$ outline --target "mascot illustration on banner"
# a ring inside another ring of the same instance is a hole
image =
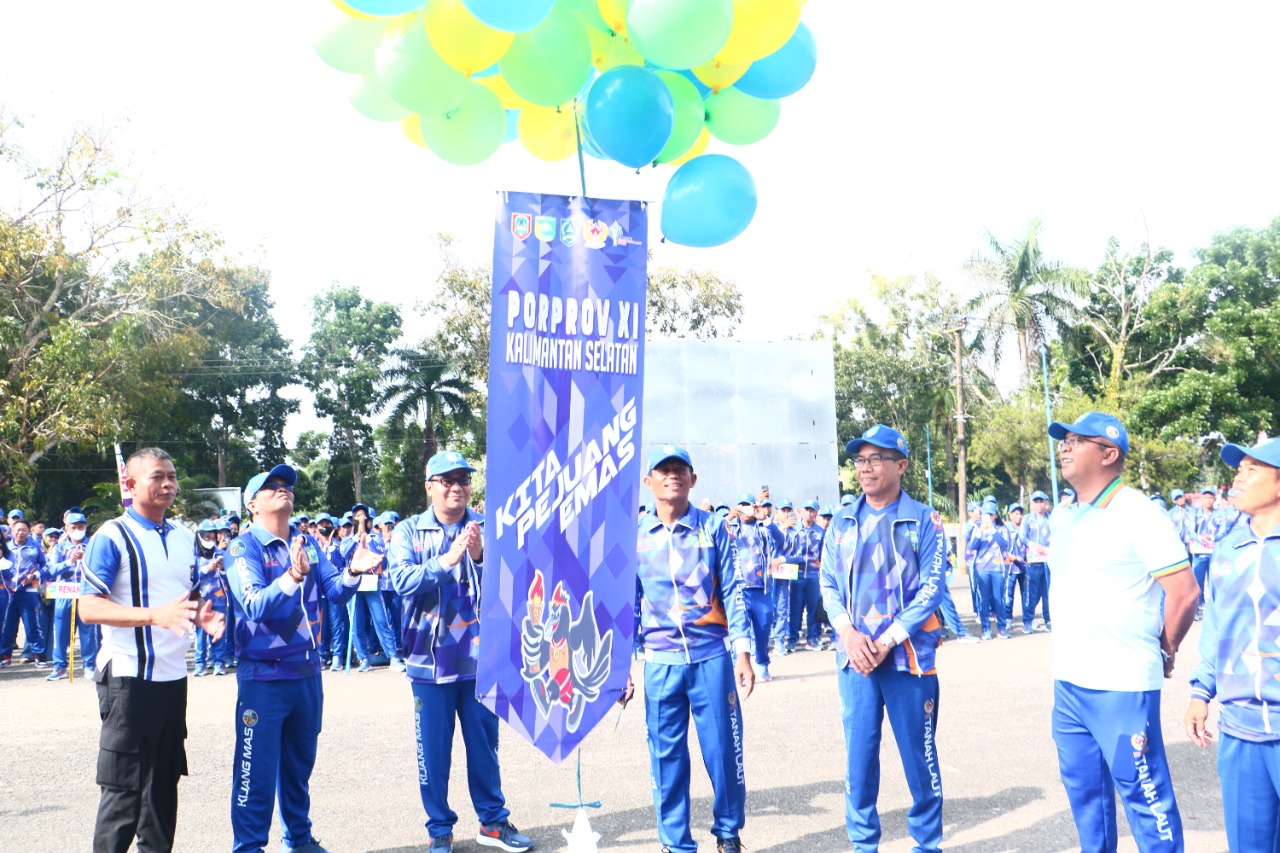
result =
[[[592,591],[586,593],[577,619],[573,621],[569,602],[562,583],[557,583],[544,621],[545,582],[541,571],[537,570],[529,589],[528,614],[522,622],[522,676],[530,685],[540,713],[546,718],[556,703],[567,709],[567,731],[576,731],[587,703],[597,700],[611,670],[612,633],[601,638],[594,616]]]

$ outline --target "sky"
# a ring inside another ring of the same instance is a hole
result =
[[[742,339],[771,340],[810,333],[818,315],[853,297],[866,300],[869,275],[938,274],[946,285],[966,293],[965,261],[985,248],[987,232],[1008,243],[1039,217],[1046,255],[1072,265],[1096,268],[1110,236],[1132,249],[1146,241],[1172,249],[1183,264],[1219,230],[1262,226],[1280,213],[1280,172],[1275,167],[1276,112],[1269,102],[1280,4],[1258,2],[890,3],[808,0],[803,18],[818,40],[818,67],[808,87],[783,101],[781,123],[765,141],[741,148],[713,142],[709,151],[736,155],[755,177],[760,208],[747,231],[723,247],[696,250],[658,241],[660,208],[650,209],[654,264],[713,270],[737,282],[743,293]],[[115,150],[144,193],[166,200],[224,235],[233,256],[269,268],[281,329],[298,346],[308,333],[310,298],[334,281],[360,286],[371,298],[399,303],[414,340],[431,331],[414,306],[429,297],[440,266],[433,235],[449,231],[465,263],[488,263],[492,250],[495,192],[502,189],[579,194],[577,159],[544,164],[513,143],[477,167],[455,167],[408,143],[395,125],[372,122],[348,105],[349,77],[324,65],[310,45],[338,13],[328,0],[227,0],[217,3],[44,1],[0,4],[0,107],[23,118],[25,148],[51,148],[77,124],[111,128]],[[590,196],[660,201],[670,169],[635,171],[588,158],[585,177]],[[290,435],[315,421],[306,411],[290,424]]]

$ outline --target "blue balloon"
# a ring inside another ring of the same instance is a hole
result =
[[[747,71],[734,85],[742,92],[757,98],[773,100],[793,94],[803,87],[810,79],[816,67],[816,41],[804,23],[800,23],[791,38],[776,52],[754,62]]]
[[[720,245],[738,236],[751,222],[757,207],[756,187],[748,170],[737,160],[726,155],[710,154],[697,157],[682,165],[672,176],[664,193],[661,217],[661,230],[665,238],[679,244],[695,247],[710,247]]]
[[[423,0],[345,0],[347,5],[358,12],[375,17],[388,17],[401,15],[418,10],[423,4]]]
[[[518,126],[519,110],[505,110],[506,122],[503,144],[513,141],[518,138]]]
[[[462,0],[463,4],[472,15],[483,23],[495,29],[519,33],[531,30],[542,22],[550,13],[556,0]]]
[[[636,66],[625,65],[606,70],[593,84],[587,96],[584,117],[591,136],[601,151],[623,165],[636,168],[652,163],[670,137],[674,122],[674,108],[669,89],[656,74]]]
[[[584,122],[579,125],[581,146],[584,153],[598,160],[607,161],[612,159],[602,151],[592,137]]]

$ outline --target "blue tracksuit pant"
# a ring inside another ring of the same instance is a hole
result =
[[[745,822],[746,793],[743,760],[743,728],[733,669],[733,657],[727,653],[693,664],[670,664],[646,663],[644,673],[644,694],[655,811],[660,842],[674,853],[693,853],[698,849],[690,830],[690,783],[691,765],[688,744],[689,717],[692,713],[704,764],[713,788],[713,835],[719,838],[736,838]]]
[[[448,793],[455,719],[460,723],[467,760],[467,780],[473,807],[482,825],[506,821],[509,816],[502,790],[497,752],[499,722],[497,716],[476,698],[474,679],[445,683],[411,682],[414,705],[414,726],[417,748],[420,795],[427,817],[426,827],[432,838],[452,833],[459,816],[449,806]]]
[[[361,661],[368,661],[375,641],[389,659],[397,656],[397,643],[391,629],[385,603],[380,590],[358,591],[353,598],[354,623],[352,627],[355,632],[354,641],[355,653]]]
[[[1029,633],[1032,626],[1030,617],[1028,613],[1028,590],[1025,572],[1011,572],[1006,576],[1004,592],[1004,608],[1010,628],[1013,624],[1015,599],[1020,604],[1023,626]]]
[[[395,657],[404,658],[402,623],[402,612],[401,597],[391,590],[383,590],[381,592],[392,635],[396,642]]]
[[[1057,748],[1061,775],[1078,832],[1082,853],[1115,853],[1118,833],[1114,791],[1120,794],[1134,838],[1141,853],[1183,850],[1182,825],[1166,760],[1160,721],[1160,691],[1093,691],[1061,680],[1055,682],[1055,702],[1052,714],[1052,732]]]
[[[22,590],[12,594],[7,609],[3,639],[0,643],[0,652],[9,653],[14,649],[19,623],[23,625],[26,638],[26,648],[33,658],[38,660],[45,652],[46,646],[40,623],[41,613],[41,604],[38,592]]]
[[[941,616],[947,629],[959,637],[971,636],[959,616],[958,611],[948,587],[944,584],[943,589],[944,594],[938,612]]]
[[[278,797],[285,844],[293,848],[311,841],[309,779],[315,762],[322,717],[323,694],[321,678],[318,674],[301,679],[272,681],[239,680],[235,725],[235,747],[231,804],[234,853],[258,853],[266,848],[272,820],[274,802]]]
[[[999,571],[989,572],[980,570],[976,574],[978,593],[978,615],[981,631],[985,634],[991,631],[990,621],[993,616],[996,620],[998,631],[1008,631],[1008,615],[1005,611],[1004,602],[1005,574]]]
[[[806,624],[806,638],[809,648],[816,648],[820,635],[820,627],[817,620],[817,612],[821,599],[821,594],[818,576],[798,578],[791,582],[791,604],[789,618],[788,647],[794,649],[798,642],[802,619]]]
[[[1218,746],[1217,763],[1221,784],[1226,832],[1229,849],[1235,853],[1277,853],[1280,849],[1280,741],[1252,742],[1223,733]]]
[[[350,623],[347,605],[340,605],[330,602],[326,604],[327,618],[325,624],[325,632],[328,638],[329,647],[331,656],[338,659],[342,666],[346,666],[348,662],[349,628]]]
[[[60,599],[55,602],[53,663],[56,670],[64,671],[68,669],[71,634],[71,621],[72,599]],[[86,671],[93,671],[96,666],[96,658],[100,643],[99,626],[84,623],[79,617],[78,612],[75,620],[79,641],[81,660]]]
[[[1199,586],[1200,590],[1199,605],[1202,609],[1205,603],[1204,592],[1211,562],[1212,554],[1192,554],[1191,558],[1193,574]]]
[[[879,848],[881,826],[876,806],[880,780],[880,748],[883,719],[887,711],[914,804],[907,811],[907,829],[915,844],[913,850],[930,853],[940,850],[943,830],[943,792],[935,739],[938,716],[939,685],[936,675],[919,676],[882,666],[865,677],[849,667],[837,671],[847,755],[846,790],[846,830],[855,853],[875,853]]]
[[[227,665],[229,656],[228,647],[231,639],[225,631],[218,640],[214,641],[209,633],[200,628],[196,628],[193,661],[196,668],[200,669],[216,665]]]
[[[1047,563],[1028,563],[1027,570],[1027,588],[1024,615],[1024,622],[1030,625],[1030,620],[1034,619],[1035,613],[1038,606],[1042,607],[1042,618],[1047,627],[1051,623],[1049,597],[1050,575]]]
[[[767,666],[771,659],[769,653],[770,634],[774,616],[772,596],[765,588],[743,588],[743,598],[752,633],[755,661],[762,666]]]
[[[789,630],[791,606],[791,589],[792,581],[775,578],[773,584],[773,601],[774,617],[771,632],[771,638],[779,648],[784,648]]]

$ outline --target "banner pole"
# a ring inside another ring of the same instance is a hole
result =
[[[75,661],[75,653],[78,636],[78,632],[76,623],[77,617],[77,599],[72,599],[70,618],[70,638],[68,650],[68,671],[69,683],[74,683]]]
[[[585,179],[585,170],[580,125],[579,127],[580,118],[577,111],[577,101],[575,97],[574,104],[574,116],[575,134],[577,154],[580,176],[580,180],[583,199],[587,198],[587,191]]]

